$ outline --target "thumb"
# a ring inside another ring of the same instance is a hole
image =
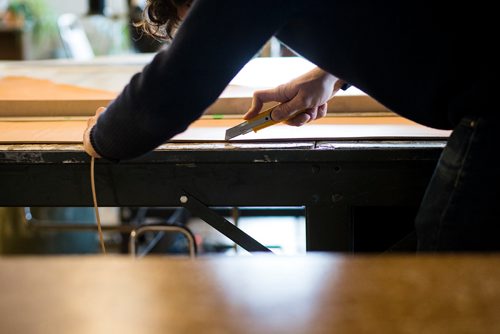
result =
[[[284,96],[282,86],[278,86],[278,87],[270,89],[264,90],[259,90],[254,92],[251,106],[247,113],[244,115],[243,119],[249,119],[254,117],[262,110],[264,103],[273,101],[282,102],[289,100]]]

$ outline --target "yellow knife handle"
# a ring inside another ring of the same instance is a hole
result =
[[[250,122],[254,122],[262,119],[267,117],[270,119],[252,128],[254,132],[258,132],[257,131],[268,127],[281,122],[282,121],[274,121],[271,116],[272,111],[276,108],[279,104],[269,108],[250,120]]]

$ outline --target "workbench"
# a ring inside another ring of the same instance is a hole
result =
[[[500,258],[496,255],[375,256],[311,254],[299,257],[276,256],[220,257],[200,258],[196,260],[151,257],[138,260],[120,257],[74,257],[0,258],[0,332],[5,333],[154,333],[270,333],[276,334],[363,333],[425,333],[429,334],[458,333],[500,333]]]
[[[225,129],[241,122],[241,115],[250,105],[251,91],[259,85],[243,83],[255,80],[250,75],[261,60],[257,60],[237,76],[228,89],[199,121],[195,122],[185,133],[180,134],[154,151],[133,160],[114,163],[103,160],[96,163],[96,184],[99,206],[144,206],[153,207],[179,206],[182,194],[188,194],[209,207],[282,206],[300,206],[305,207],[307,250],[345,251],[364,250],[356,246],[357,227],[377,225],[382,220],[412,223],[413,217],[449,133],[427,128],[403,119],[353,88],[335,98],[331,106],[338,113],[312,124],[299,128],[277,125],[257,133],[251,133],[231,142],[223,141]],[[89,158],[82,149],[81,140],[87,117],[96,109],[86,109],[83,114],[50,114],[53,101],[32,103],[23,117],[5,112],[25,110],[6,100],[0,113],[0,206],[92,206]],[[61,79],[68,78],[65,83],[85,85],[88,80],[112,87],[111,91],[119,91],[120,83],[111,84],[103,78],[112,79],[106,69],[117,73],[114,79],[126,84],[126,78],[145,64],[143,60],[113,62],[114,68],[98,61],[91,64],[57,63],[0,63],[4,75],[20,76],[32,72],[34,77],[46,75]],[[49,115],[36,116],[37,105],[42,109],[49,107]],[[284,66],[272,66],[281,70],[291,67],[283,60]],[[269,80],[266,86],[272,86],[281,82]],[[235,115],[228,114],[227,110],[236,110]],[[302,70],[310,68],[310,64],[305,64]],[[290,79],[281,75],[281,80]],[[60,103],[56,109],[62,111]]]

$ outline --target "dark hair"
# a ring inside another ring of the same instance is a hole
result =
[[[158,39],[167,41],[172,39],[174,31],[179,25],[182,19],[178,16],[178,12],[177,8],[192,2],[192,0],[148,0],[143,12],[143,17],[141,21],[135,24],[135,26],[143,30],[147,34],[152,36]]]

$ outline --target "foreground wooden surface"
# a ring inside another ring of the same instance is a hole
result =
[[[110,256],[106,257],[0,258],[0,333],[496,333],[500,332],[500,256],[438,256],[344,257],[329,255],[309,255],[305,257],[256,256],[248,257],[184,259],[150,258],[138,260]]]

